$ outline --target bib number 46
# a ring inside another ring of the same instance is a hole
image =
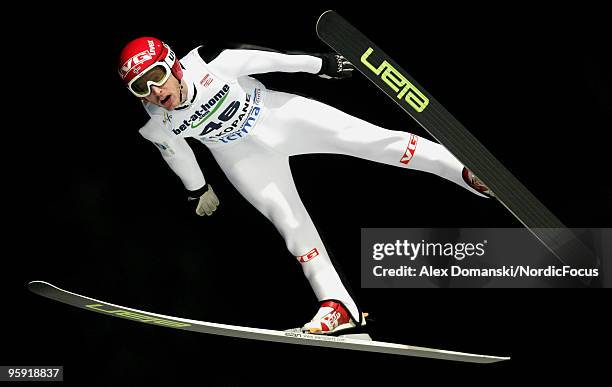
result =
[[[240,101],[234,101],[220,114],[218,118],[221,122],[216,122],[212,121],[205,126],[204,130],[200,134],[200,136],[204,136],[215,130],[219,129],[236,114],[240,107]]]

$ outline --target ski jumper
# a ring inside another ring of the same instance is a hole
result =
[[[322,58],[309,55],[290,55],[276,52],[250,49],[227,49],[211,54],[203,46],[193,50],[181,60],[184,79],[188,86],[187,102],[171,111],[149,103],[143,104],[151,119],[139,130],[141,134],[156,145],[165,161],[181,180],[187,190],[198,190],[207,182],[185,137],[193,137],[205,144],[229,180],[250,203],[273,223],[284,239],[288,250],[299,262],[318,300],[337,300],[343,303],[356,321],[361,321],[361,313],[338,275],[315,227],[297,192],[289,165],[289,156],[316,153],[343,154],[403,168],[431,172],[474,192],[462,179],[463,165],[442,146],[410,133],[384,129],[314,100],[289,93],[267,90],[263,84],[248,75],[272,72],[303,72],[316,74],[321,70]]]

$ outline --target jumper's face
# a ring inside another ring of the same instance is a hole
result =
[[[151,91],[149,95],[142,98],[146,101],[162,107],[168,110],[172,110],[181,104],[180,100],[181,96],[180,90],[181,84],[173,75],[170,75],[167,81],[160,86],[151,85],[150,88]]]

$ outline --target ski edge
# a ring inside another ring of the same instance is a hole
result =
[[[378,353],[475,363],[492,363],[509,360],[510,357],[484,355],[437,349],[376,341],[368,341],[329,336],[324,336],[248,327],[216,323],[164,315],[122,306],[91,298],[67,291],[44,281],[32,281],[27,284],[28,289],[36,294],[65,304],[91,311],[143,323],[201,333],[265,341],[355,350]],[[117,310],[107,310],[99,306],[118,308]]]

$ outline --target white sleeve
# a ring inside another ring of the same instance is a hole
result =
[[[171,169],[181,180],[187,190],[197,190],[205,185],[205,179],[192,150],[184,138],[173,137],[163,132],[162,128],[152,119],[138,131],[142,136],[155,144],[160,151],[163,158],[167,163]]]
[[[225,49],[215,59],[210,62],[210,66],[216,68],[221,73],[232,78],[236,78],[247,75],[274,72],[304,72],[316,74],[321,70],[322,64],[322,59],[318,57],[310,55],[292,55],[275,52],[246,49]]]

